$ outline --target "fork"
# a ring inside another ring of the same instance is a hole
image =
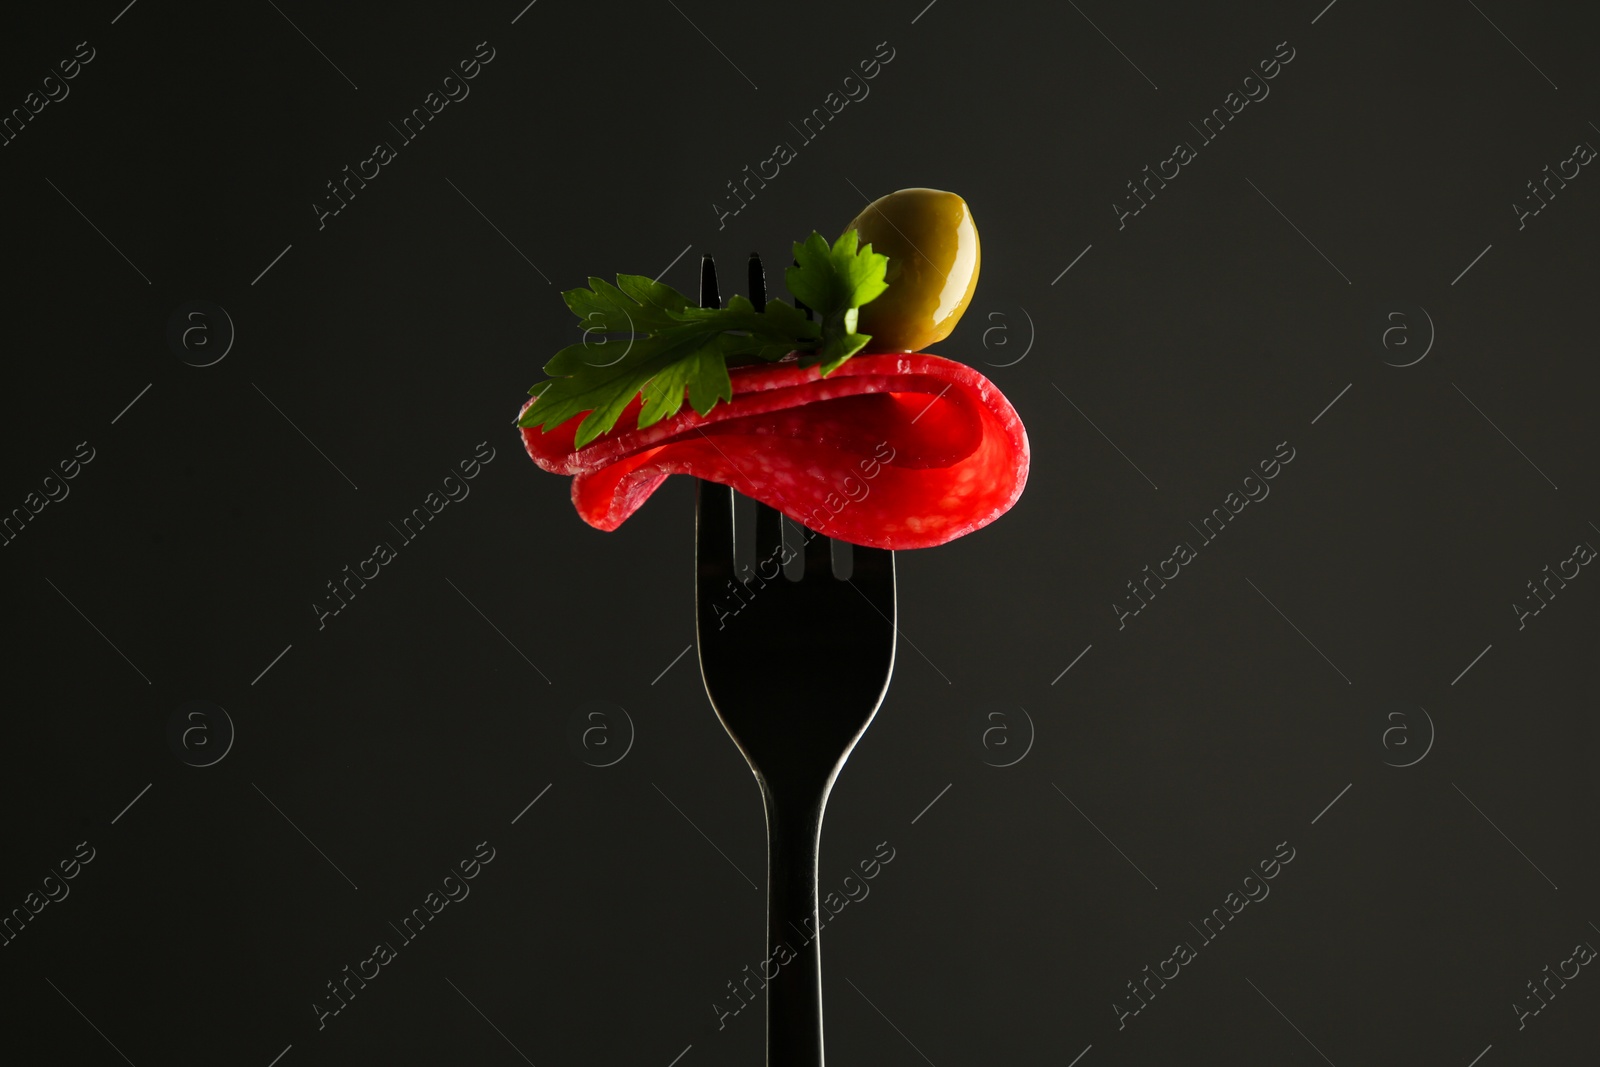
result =
[[[889,550],[850,545],[852,572],[846,580],[834,576],[832,540],[806,529],[803,577],[790,581],[780,567],[767,579],[759,565],[741,575],[735,565],[734,489],[700,478],[696,491],[696,622],[701,675],[715,712],[750,766],[762,793],[768,836],[768,953],[760,968],[767,996],[767,1067],[821,1067],[824,1063],[819,945],[818,860],[821,824],[828,795],[844,764],[880,707],[892,674],[897,630],[894,554]],[[754,523],[755,558],[761,562],[777,556],[783,547],[783,515],[758,501]],[[720,307],[714,262],[702,257],[701,306]],[[765,284],[759,257],[752,253],[749,271],[751,298],[757,309],[765,305]],[[732,617],[718,609],[730,589],[745,605]]]

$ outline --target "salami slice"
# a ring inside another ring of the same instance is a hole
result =
[[[544,470],[573,476],[572,497],[580,518],[600,530],[616,530],[670,474],[688,474],[731,486],[824,535],[857,544],[894,550],[938,546],[987,525],[1013,506],[1025,486],[1029,464],[1028,436],[1015,410],[994,384],[972,367],[928,353],[857,354],[824,379],[815,368],[801,368],[795,354],[775,362],[729,368],[734,396],[703,417],[688,407],[644,430],[636,429],[640,399],[635,397],[613,428],[582,449],[573,449],[578,417],[545,432],[535,427],[521,429],[529,456]]]

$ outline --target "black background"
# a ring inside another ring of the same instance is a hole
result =
[[[0,108],[10,110],[85,39],[96,57],[0,154],[8,340],[1,512],[21,506],[83,441],[95,458],[0,551],[9,610],[0,908],[9,914],[84,840],[96,858],[0,952],[8,1063],[753,1064],[762,1056],[761,1004],[719,1021],[716,1003],[762,954],[764,834],[756,784],[708,706],[692,653],[692,483],[675,478],[615,534],[584,526],[562,480],[529,463],[509,423],[545,358],[578,336],[558,291],[616,271],[652,274],[692,294],[701,251],[735,266],[754,249],[776,262],[812,227],[833,235],[871,198],[911,185],[959,191],[979,221],[985,270],[965,322],[935,351],[985,370],[1022,413],[1033,445],[1030,485],[1012,512],[970,538],[898,556],[902,637],[892,689],[830,801],[820,877],[826,892],[886,841],[895,857],[827,929],[823,977],[831,1063],[1532,1064],[1592,1060],[1600,980],[1583,973],[1518,1029],[1528,982],[1600,936],[1592,775],[1599,582],[1585,571],[1518,628],[1528,583],[1599,536],[1592,428],[1598,179],[1586,168],[1519,229],[1526,183],[1599,138],[1592,22],[1573,5],[1508,3],[1135,5],[581,3],[198,4],[110,1],[4,16]],[[320,230],[311,204],[483,40],[495,51],[470,88]],[[485,440],[495,457],[415,542],[320,630],[312,603]],[[320,1029],[313,1003],[484,840],[496,857],[395,961]],[[1283,441],[1295,452],[1270,489],[1120,630],[1114,605]],[[1113,1007],[1283,842],[1296,858],[1136,1016]],[[222,361],[194,368],[166,342],[169,318],[192,299],[225,307],[238,335]],[[191,699],[222,706],[238,733],[225,758],[203,769],[180,762],[167,723]],[[1210,145],[1190,130],[1286,40],[1295,57]],[[791,129],[883,42],[894,57],[810,144]],[[782,140],[799,155],[722,229],[711,203]],[[1114,204],[1181,139],[1199,156],[1120,229]],[[588,701],[609,701],[623,759],[606,767],[568,734]]]

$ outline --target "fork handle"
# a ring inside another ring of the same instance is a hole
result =
[[[768,829],[769,860],[768,879],[768,958],[762,963],[763,979],[767,979],[767,1067],[822,1067],[824,1061],[820,972],[818,887],[817,882],[821,818],[825,799],[784,801],[763,787]]]

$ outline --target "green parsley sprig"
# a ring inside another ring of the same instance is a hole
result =
[[[726,308],[700,308],[677,290],[644,276],[619,274],[615,285],[591,276],[588,287],[563,292],[563,300],[584,325],[586,341],[563,348],[542,369],[551,377],[529,389],[536,401],[517,422],[520,427],[542,427],[547,431],[586,411],[574,438],[579,449],[614,427],[633,397],[643,394],[638,426],[641,430],[679,412],[686,397],[696,412],[705,416],[719,400],[732,401],[729,363],[756,360],[774,361],[793,351],[805,352],[801,366],[820,366],[824,377],[866,346],[871,336],[856,332],[859,308],[885,292],[888,257],[859,244],[858,232],[852,228],[831,245],[817,232],[792,247],[796,264],[784,272],[788,291],[818,315],[814,321],[785,301],[774,299],[759,311],[745,296],[733,295]],[[631,341],[613,337],[594,344],[588,339],[595,334],[630,334]],[[609,354],[620,346],[624,354],[605,362],[595,357]]]

